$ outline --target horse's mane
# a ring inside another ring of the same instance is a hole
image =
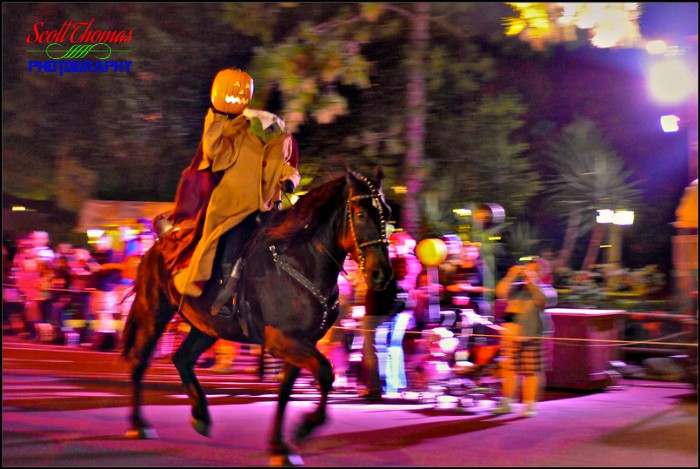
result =
[[[347,182],[345,177],[339,177],[314,188],[300,197],[296,203],[290,208],[274,214],[267,219],[259,234],[275,241],[286,242],[291,241],[301,234],[308,236],[315,232],[320,225],[327,223],[334,211],[338,209],[339,204],[344,204],[343,195]]]

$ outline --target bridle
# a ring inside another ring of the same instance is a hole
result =
[[[358,268],[361,274],[364,272],[365,263],[366,259],[364,253],[365,248],[378,244],[382,244],[387,245],[391,243],[387,238],[386,220],[382,203],[384,194],[376,188],[368,178],[353,172],[352,174],[358,179],[365,183],[370,190],[371,194],[353,195],[353,190],[350,188],[350,193],[346,204],[347,224],[344,230],[346,232],[349,227],[358,260]],[[377,209],[380,220],[380,234],[378,239],[362,242],[358,242],[357,235],[351,209],[351,204],[364,199],[371,199],[373,207]]]
[[[370,190],[371,194],[354,195],[351,188],[346,204],[346,214],[343,233],[347,233],[349,227],[359,264],[358,269],[360,273],[364,272],[365,259],[364,248],[378,244],[389,244],[386,234],[386,220],[382,206],[383,194],[365,177],[353,172],[354,177],[364,182]],[[268,248],[277,267],[283,270],[307,289],[319,303],[323,311],[322,319],[319,328],[324,330],[329,313],[339,307],[337,289],[331,297],[324,296],[318,288],[308,278],[280,256],[274,245],[270,245]],[[355,226],[352,215],[351,205],[356,202],[368,198],[372,199],[372,205],[378,210],[380,221],[380,238],[373,240],[358,242]],[[323,251],[344,271],[342,264],[335,260],[329,252],[322,246]]]

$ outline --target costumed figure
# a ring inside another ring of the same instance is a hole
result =
[[[212,306],[212,314],[217,314],[220,308],[231,308],[237,271],[234,267],[244,244],[257,224],[256,215],[271,210],[281,201],[282,192],[292,193],[302,177],[297,170],[298,152],[294,137],[286,131],[284,121],[270,112],[248,109],[254,90],[253,77],[241,70],[229,68],[219,71],[214,80],[211,91],[211,106],[205,118],[202,141],[189,167],[183,172],[175,198],[175,206],[170,214],[162,214],[154,219],[154,227],[163,241],[172,245],[163,250],[167,266],[172,272],[175,286],[180,294],[199,298],[206,283],[214,275],[221,289]],[[221,270],[214,272],[214,260],[220,243],[226,246],[221,257]]]

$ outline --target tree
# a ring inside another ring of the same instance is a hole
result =
[[[336,124],[334,135],[345,135],[343,142],[336,149],[336,154],[357,155],[368,161],[381,160],[382,166],[389,166],[388,185],[402,183],[393,178],[404,173],[406,190],[402,197],[401,225],[409,232],[418,237],[426,216],[426,199],[436,199],[426,191],[425,181],[434,166],[424,152],[431,119],[443,120],[444,108],[436,105],[437,100],[429,99],[429,90],[448,88],[461,94],[447,98],[458,123],[464,118],[463,112],[473,110],[469,100],[476,98],[493,69],[493,62],[484,57],[469,26],[478,24],[475,15],[481,12],[475,5],[361,3],[357,4],[322,4],[304,12],[298,26],[293,25],[299,14],[290,3],[276,23],[270,19],[284,7],[275,6],[267,13],[254,6],[247,6],[247,11],[255,10],[259,23],[276,34],[260,35],[259,30],[230,17],[231,26],[263,39],[263,45],[257,48],[249,70],[268,87],[256,93],[259,100],[266,101],[272,83],[282,96],[282,115],[291,129],[320,131],[319,126]],[[381,108],[376,101],[362,100],[365,93],[371,94],[381,79],[390,81],[389,74],[395,70],[400,78],[396,89],[383,89],[383,94],[392,93],[391,106]],[[350,121],[341,119],[347,115],[363,118],[353,125]],[[355,111],[353,104],[368,106],[371,110]],[[385,69],[378,66],[378,62],[390,65]],[[352,95],[352,88],[360,89],[360,93]],[[452,143],[446,139],[441,150]],[[403,102],[398,102],[395,96],[402,96]],[[327,143],[322,151],[329,152]]]
[[[592,231],[588,251],[582,268],[587,269],[595,258],[603,235],[603,225],[595,222],[598,209],[634,209],[639,205],[641,200],[637,182],[629,180],[632,172],[625,170],[623,161],[601,134],[594,122],[587,118],[579,117],[564,128],[558,138],[551,142],[545,152],[555,169],[555,174],[548,182],[550,186],[549,193],[551,202],[562,211],[562,215],[567,217],[567,226],[563,244],[557,260],[557,266],[569,267],[576,240],[582,235]]]
[[[322,3],[313,5],[293,3],[167,4],[168,16],[162,15],[163,4],[111,4],[113,5],[45,4],[3,6],[5,12],[21,12],[19,32],[29,30],[38,16],[57,25],[64,19],[92,16],[102,29],[133,29],[135,35],[129,46],[134,71],[129,74],[78,74],[59,80],[51,74],[19,73],[11,75],[2,109],[7,126],[3,148],[12,160],[6,167],[21,169],[28,153],[35,155],[47,175],[17,186],[41,188],[43,198],[55,198],[57,161],[79,161],[80,167],[61,163],[62,181],[76,180],[82,174],[96,174],[97,182],[71,194],[61,188],[67,205],[77,206],[80,197],[137,200],[171,200],[181,171],[187,165],[199,139],[212,76],[223,66],[238,66],[249,70],[258,84],[252,105],[281,114],[300,142],[303,185],[314,177],[323,178],[332,163],[348,162],[365,173],[380,163],[388,176],[384,187],[410,186],[405,195],[387,194],[403,203],[402,224],[424,231],[428,200],[436,201],[439,213],[447,213],[464,202],[461,184],[455,184],[454,174],[462,174],[465,180],[478,181],[475,164],[464,165],[464,148],[477,147],[482,135],[499,135],[501,155],[518,155],[524,150],[498,119],[507,116],[495,108],[514,105],[512,100],[484,90],[494,76],[494,31],[500,35],[501,10],[481,4]],[[502,129],[493,132],[485,125],[470,127],[461,124],[485,117],[473,117],[482,107]],[[10,61],[23,66],[24,44],[2,45],[13,52]],[[41,112],[27,112],[29,95],[42,104]],[[4,180],[20,180],[4,172]],[[470,188],[472,199],[479,188]],[[30,142],[37,150],[26,151]],[[439,185],[444,193],[433,191]]]

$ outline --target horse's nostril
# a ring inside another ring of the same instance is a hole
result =
[[[372,271],[371,277],[374,284],[381,288],[385,288],[391,278],[391,273],[381,269],[377,269]]]

